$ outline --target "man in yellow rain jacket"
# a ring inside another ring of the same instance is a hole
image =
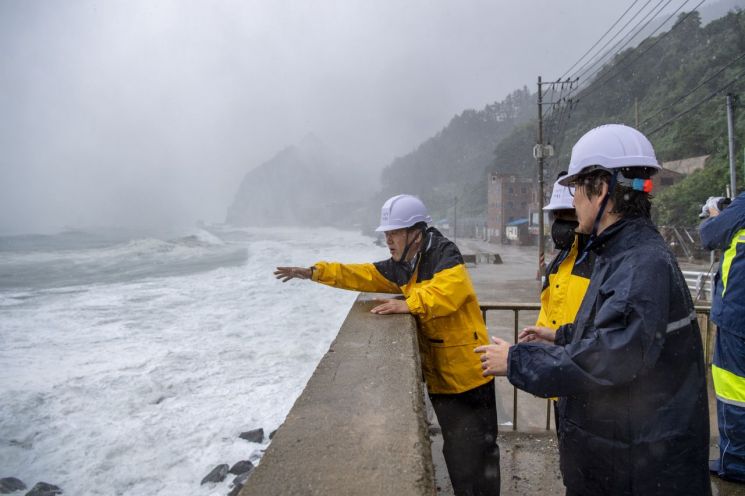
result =
[[[444,444],[443,452],[455,495],[498,495],[500,486],[498,447],[496,441],[498,426],[493,378],[482,377],[479,357],[473,353],[474,347],[488,343],[487,333],[475,292],[457,246],[432,227],[426,227],[431,220],[424,205],[418,198],[408,195],[398,195],[387,200],[382,208],[380,225],[376,230],[384,233],[391,258],[377,263],[347,264],[319,262],[308,268],[294,267],[278,267],[274,275],[283,282],[293,278],[308,279],[331,286],[358,291],[403,294],[405,299],[386,299],[371,310],[377,314],[411,313],[418,322],[418,339],[422,368],[430,398],[442,430]]]

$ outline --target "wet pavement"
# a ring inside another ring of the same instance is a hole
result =
[[[499,439],[501,459],[501,494],[530,496],[563,495],[565,491],[559,470],[558,451],[553,417],[550,422],[551,430],[546,430],[547,412],[547,401],[521,391],[517,393],[517,416],[513,410],[514,389],[505,378],[496,378],[498,416],[500,423]],[[502,302],[539,303],[540,284],[537,278],[537,248],[531,247],[492,245],[479,240],[457,240],[462,253],[498,253],[504,263],[469,265],[468,269],[481,303]],[[432,424],[432,447],[438,495],[453,495],[442,454],[442,440],[435,418],[429,406],[429,417]],[[490,311],[487,315],[487,324],[490,334],[500,337],[511,343],[514,339],[514,315],[512,311]],[[745,485],[728,482],[712,476],[712,496],[745,496]],[[713,389],[709,376],[709,396],[712,439],[710,457],[718,458],[716,411]],[[538,316],[536,311],[526,311],[519,314],[519,328],[533,324]],[[707,270],[710,263],[684,263],[685,270]],[[552,254],[546,253],[546,259],[550,260]],[[516,420],[518,430],[512,430]]]

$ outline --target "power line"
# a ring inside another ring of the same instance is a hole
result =
[[[581,62],[610,32],[620,21],[633,7],[639,0],[634,0],[634,1],[613,24],[584,54],[558,79],[560,80],[567,76],[575,66]],[[651,0],[648,0],[647,3],[648,4]]]
[[[609,52],[605,54],[603,58],[605,58],[613,52],[613,55],[617,55],[637,37],[651,22],[655,20],[660,13],[670,4],[672,0],[668,0],[662,6],[660,3],[649,12],[645,17],[630,33],[631,35],[626,38],[625,42],[619,47],[617,43]],[[667,21],[685,5],[690,0],[686,0],[678,8],[649,35],[650,37],[665,25]],[[589,81],[603,69],[604,65],[596,64],[591,73],[587,76],[586,80]],[[590,71],[587,70],[577,76],[581,78]],[[637,27],[643,22],[645,23],[641,27]],[[643,21],[648,18],[645,22]]]
[[[605,85],[617,74],[625,60],[631,55],[635,53],[633,51],[628,53],[617,62],[614,64],[614,68],[606,75],[604,79],[588,88],[587,92],[583,95],[583,99]],[[639,53],[638,55],[626,65],[630,65],[634,63],[645,54],[654,47],[668,35],[684,22],[687,18],[695,12],[698,7],[707,0],[701,0],[698,4],[679,21],[668,31],[664,33],[648,47]],[[682,6],[677,9],[649,36],[651,36],[665,24],[669,19],[673,17]]]
[[[549,143],[554,142],[556,137],[560,135],[565,121],[565,117],[571,103],[571,99],[567,100],[564,94],[564,84],[562,84],[562,89],[560,95],[560,100],[558,116],[554,117],[552,113],[551,127],[548,139],[547,140]],[[567,95],[571,91],[573,83],[570,83],[569,88],[566,93]]]
[[[686,94],[680,97],[665,108],[662,108],[641,122],[639,127],[641,127],[648,122],[660,114],[676,105],[692,94],[700,88],[720,74],[726,69],[738,61],[745,57],[745,52],[744,52],[731,61],[709,77],[700,83]]]
[[[593,69],[604,60],[612,53],[617,53],[631,41],[635,35],[628,38],[629,33],[631,33],[654,13],[659,12],[673,0],[659,0],[655,6],[638,22],[617,42],[609,50],[602,52],[615,37],[623,31],[647,7],[652,0],[649,0],[621,29],[615,36],[604,45],[598,53],[603,53],[597,59],[590,61],[579,68],[575,77],[581,77],[588,72]],[[620,48],[616,49],[625,40],[627,41]],[[659,6],[666,1],[668,2],[661,7]],[[651,21],[648,21],[645,26]]]
[[[743,70],[727,83],[711,93],[706,97],[687,109],[681,112],[652,130],[645,134],[649,137],[667,126],[676,120],[694,110],[704,103],[716,96],[723,90],[738,80],[741,76],[745,75],[745,70]]]
[[[546,123],[544,138],[549,143],[553,142],[555,137],[560,134],[566,112],[571,103],[571,99],[567,99],[565,95],[569,93],[577,82],[577,79],[572,80],[568,79],[548,83],[551,87],[552,94],[555,94],[554,88],[559,85],[558,98],[554,99],[550,99],[551,105],[550,109],[546,113],[544,119]]]

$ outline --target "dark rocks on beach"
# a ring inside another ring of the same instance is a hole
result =
[[[276,429],[272,431],[269,435],[269,440],[272,440],[277,431]]]
[[[16,478],[12,477],[5,478],[0,478],[0,494],[8,494],[17,491],[26,489],[27,487],[22,481]]]
[[[243,432],[239,435],[240,438],[249,441],[249,442],[262,443],[264,439],[264,432],[263,428],[254,429],[249,431]]]
[[[240,491],[252,473],[254,469],[253,465],[251,469],[241,474],[234,478],[232,482],[233,488],[228,494],[228,496],[237,496]]]
[[[54,496],[59,495],[64,493],[58,486],[44,482],[39,482],[24,496]]]
[[[250,471],[254,469],[254,465],[251,461],[247,460],[243,460],[236,463],[229,469],[229,473],[237,475],[243,474]]]
[[[201,484],[222,482],[226,477],[228,472],[229,466],[226,464],[220,464],[213,469],[209,474],[202,479]]]
[[[253,469],[252,469],[248,471],[235,477],[232,483],[234,486],[238,486],[242,487],[251,475],[253,471]]]

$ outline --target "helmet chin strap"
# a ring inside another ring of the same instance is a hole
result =
[[[406,264],[407,262],[406,258],[410,249],[414,244],[416,241],[416,234],[414,238],[414,239],[406,245],[406,246],[399,261],[399,263]],[[423,239],[425,231],[426,233],[426,228],[422,228],[417,234],[421,234],[422,242],[423,245]]]
[[[612,191],[614,190],[618,180],[618,170],[614,170],[606,192],[594,221],[592,231],[584,247],[583,248],[581,256],[576,260],[575,265],[582,263],[587,257],[597,238],[599,226],[603,216]]]

